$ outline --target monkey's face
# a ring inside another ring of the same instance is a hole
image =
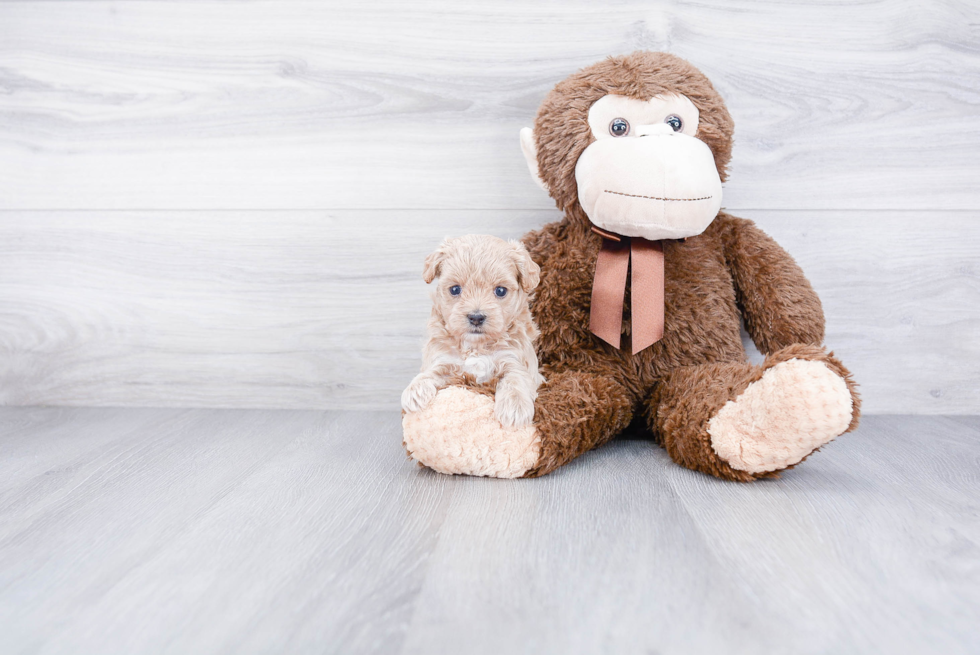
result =
[[[521,147],[534,180],[551,195],[570,221],[582,221],[586,216],[591,223],[613,232],[652,240],[699,235],[715,217],[721,205],[721,186],[731,154],[734,125],[723,101],[708,79],[689,62],[667,53],[639,51],[623,56],[606,59],[576,72],[555,86],[541,104],[533,127],[520,130]]]
[[[701,234],[720,210],[722,193],[721,182],[710,147],[696,137],[699,113],[694,104],[684,95],[661,95],[645,101],[609,93],[591,105],[588,114],[588,123],[595,140],[582,152],[575,167],[579,204],[595,226],[621,235],[641,237],[652,240],[682,238]]]

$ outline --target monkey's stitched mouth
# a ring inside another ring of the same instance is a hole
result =
[[[604,190],[604,193],[606,193],[628,197],[664,201],[696,201],[707,200],[713,198],[711,195],[697,198],[677,198],[659,197],[625,193],[609,190]]]

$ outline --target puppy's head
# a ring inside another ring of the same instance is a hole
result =
[[[541,270],[533,261],[524,246],[515,241],[508,242],[496,237],[481,235],[467,235],[459,238],[448,238],[425,260],[423,278],[428,283],[438,280],[432,291],[435,310],[448,330],[454,337],[473,341],[494,340],[506,333],[515,320],[527,314],[527,296],[537,287]]]

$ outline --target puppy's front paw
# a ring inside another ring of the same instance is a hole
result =
[[[438,390],[437,386],[433,380],[429,378],[415,378],[404,391],[401,398],[402,408],[407,412],[415,412],[420,411],[429,405],[435,397]]]
[[[495,417],[504,427],[521,427],[529,425],[533,422],[534,412],[534,403],[533,398],[524,394],[517,390],[507,387],[498,387],[495,399]]]

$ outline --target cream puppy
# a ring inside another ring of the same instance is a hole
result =
[[[408,412],[420,411],[431,402],[438,390],[447,386],[450,379],[466,374],[472,375],[478,384],[496,381],[495,415],[504,427],[516,427],[531,424],[534,414],[534,401],[542,381],[533,342],[540,335],[528,308],[528,295],[539,285],[540,269],[520,243],[483,235],[468,235],[457,238],[448,238],[425,260],[423,276],[426,283],[437,282],[432,288],[433,309],[428,325],[428,340],[424,347],[422,370],[402,393],[402,408]]]

